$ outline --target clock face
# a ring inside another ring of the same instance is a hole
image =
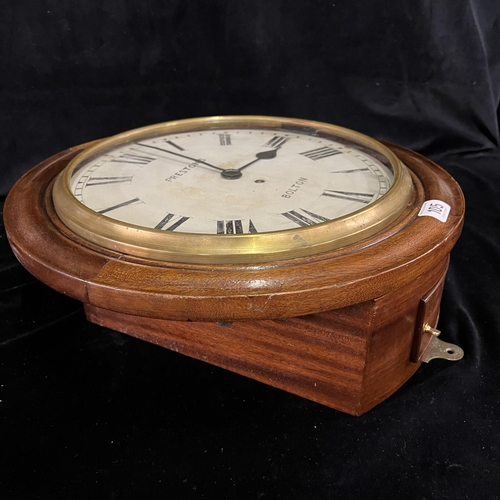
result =
[[[404,210],[412,189],[410,175],[392,152],[376,141],[346,129],[310,121],[268,117],[214,117],[166,123],[126,132],[91,147],[72,161],[55,183],[53,195],[55,209],[64,223],[82,237],[107,248],[154,259],[200,263],[260,262],[313,254],[357,241],[387,226]]]
[[[150,138],[145,137],[116,147],[84,162],[72,175],[70,185],[72,193],[84,205],[98,213],[119,221],[157,230],[209,234],[260,233],[291,229],[329,221],[360,210],[383,196],[393,184],[394,176],[391,166],[351,144],[346,145],[333,138],[316,137],[303,133],[258,129],[227,129],[165,134]]]

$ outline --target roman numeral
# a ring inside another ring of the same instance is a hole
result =
[[[131,181],[133,177],[131,176],[127,176],[125,177],[90,177],[86,185],[87,186],[92,186],[109,184],[122,183],[126,183]]]
[[[164,139],[164,142],[177,149],[181,151],[182,151],[186,150],[175,143],[173,141]]]
[[[334,190],[325,190],[322,195],[344,200],[355,201],[362,203],[368,204],[372,199],[375,193],[366,193],[350,192]]]
[[[245,233],[244,229],[242,220],[217,220],[217,234],[241,234]],[[248,229],[246,233],[258,233],[251,219],[249,219],[248,225]]]
[[[343,153],[333,148],[324,146],[324,147],[317,148],[312,150],[301,153],[300,154],[309,158],[315,161],[321,159],[332,156],[337,155]]]
[[[120,155],[118,158],[114,158],[110,161],[113,162],[126,163],[136,165],[147,165],[158,158],[128,153]]]
[[[226,133],[221,133],[223,134],[219,134],[219,141],[221,146],[226,146],[231,145],[231,138],[230,134]]]
[[[277,149],[282,147],[286,142],[290,140],[290,137],[280,136],[275,136],[265,143],[264,146],[269,147],[271,147]]]
[[[155,227],[155,229],[163,229],[169,231],[173,231],[179,227],[182,224],[187,221],[191,217],[181,216],[177,216],[171,213],[168,213]],[[165,227],[171,220],[177,217],[179,218],[175,222],[167,227]]]
[[[98,211],[98,213],[103,214],[119,208],[133,204],[139,202],[143,203],[142,202],[139,198],[136,198],[129,200],[113,206]]]
[[[281,214],[296,224],[303,227],[331,220],[322,216],[309,211],[302,209],[298,209],[303,213],[301,213],[296,210],[289,211]]]

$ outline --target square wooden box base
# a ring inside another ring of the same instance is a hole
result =
[[[352,415],[361,415],[391,395],[414,374],[420,365],[419,359],[431,336],[424,332],[424,324],[436,326],[448,258],[411,288],[395,291],[375,299],[340,309],[295,318],[272,320],[242,321],[230,323],[186,322],[147,318],[110,311],[86,304],[86,314],[90,321],[243,375]]]

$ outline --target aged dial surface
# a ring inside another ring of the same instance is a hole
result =
[[[297,133],[276,132],[272,130],[235,128],[169,134],[140,139],[113,149],[84,163],[71,177],[71,190],[79,201],[96,212],[123,222],[160,230],[207,234],[262,233],[315,224],[341,217],[365,207],[384,195],[393,183],[394,175],[390,168],[368,153],[334,140]]]
[[[86,150],[71,162],[55,182],[53,194],[55,208],[62,221],[80,236],[109,249],[153,259],[199,263],[263,262],[318,253],[354,242],[371,235],[390,224],[405,208],[412,190],[411,176],[395,155],[377,141],[347,129],[313,121],[259,116],[203,118],[164,123],[130,131],[103,141]]]

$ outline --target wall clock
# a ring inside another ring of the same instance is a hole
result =
[[[227,116],[174,121],[133,130],[102,141],[72,148],[47,159],[20,179],[7,198],[4,214],[7,234],[15,255],[33,275],[57,290],[83,302],[88,320],[222,367],[356,416],[362,414],[395,392],[424,362],[438,356],[455,361],[464,355],[460,348],[437,339],[439,307],[450,252],[461,232],[465,204],[459,186],[443,169],[415,153],[336,126],[305,120],[257,116]]]

